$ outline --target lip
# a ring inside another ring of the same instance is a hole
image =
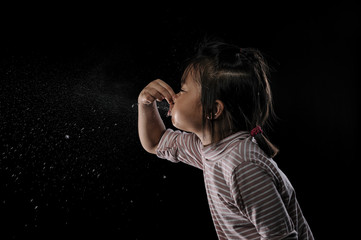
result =
[[[168,114],[167,112],[167,117],[171,116],[171,114],[174,104],[170,104],[169,107]]]

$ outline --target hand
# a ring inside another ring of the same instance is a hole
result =
[[[173,90],[168,84],[163,81],[159,79],[158,79],[149,83],[141,92],[138,98],[138,103],[148,105],[152,104],[155,100],[159,101],[159,102],[165,99],[166,99],[169,104],[172,105],[173,103],[173,99],[174,99],[176,95]]]

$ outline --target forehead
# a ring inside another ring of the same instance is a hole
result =
[[[183,87],[185,86],[189,88],[199,88],[200,86],[196,80],[195,81],[195,77],[194,74],[188,74],[185,78],[183,82],[182,80],[181,86]]]
[[[189,85],[199,86],[199,73],[193,66],[189,65],[185,70],[182,77],[181,81],[181,85],[183,86],[186,85],[190,86]]]

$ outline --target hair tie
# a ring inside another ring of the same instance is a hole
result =
[[[256,126],[256,127],[252,129],[250,133],[252,137],[255,137],[257,134],[262,133],[263,133],[263,131],[259,125]]]

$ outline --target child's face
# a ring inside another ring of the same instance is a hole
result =
[[[176,96],[173,107],[171,112],[172,120],[173,125],[177,128],[186,131],[196,133],[202,131],[202,117],[201,94],[201,87],[197,84],[193,78],[193,74],[188,74],[187,78],[181,88],[181,90]]]

